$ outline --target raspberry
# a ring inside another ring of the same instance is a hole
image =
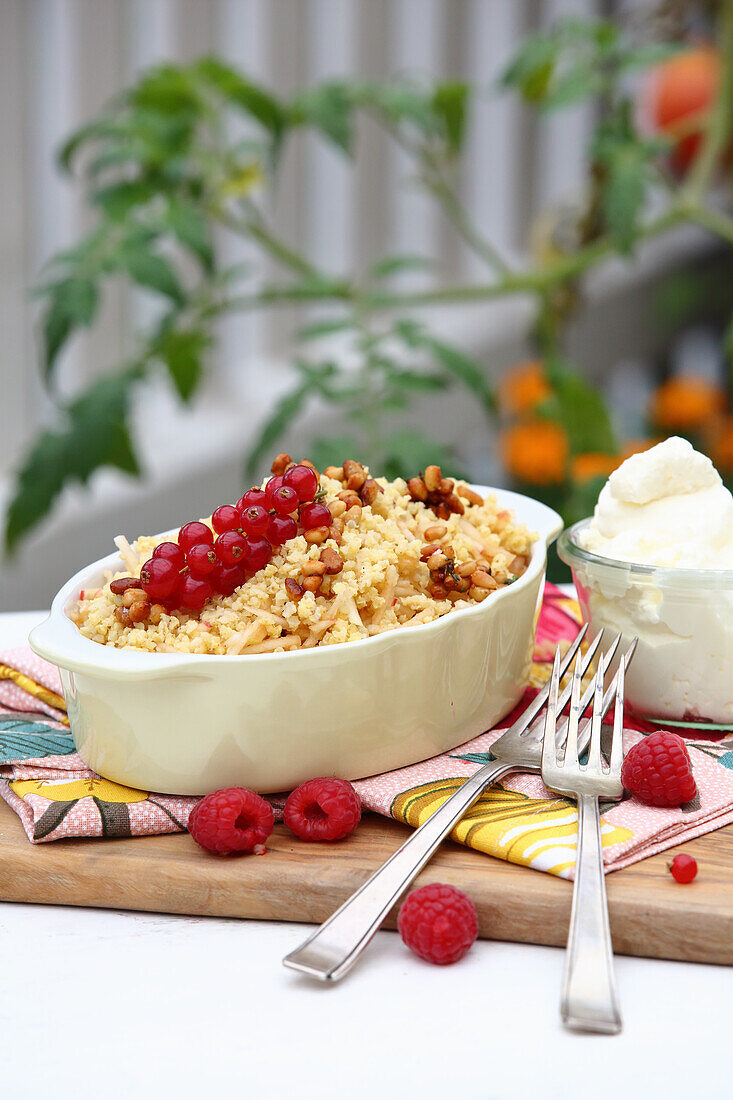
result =
[[[686,745],[681,736],[670,731],[658,730],[646,737],[632,748],[624,759],[621,776],[623,786],[644,803],[661,807],[677,807],[693,798],[697,790]]]
[[[300,838],[307,841],[329,841],[342,839],[355,830],[361,818],[361,806],[359,797],[350,782],[333,778],[315,778],[297,787],[289,796],[284,806],[284,823]]]
[[[698,869],[696,861],[693,857],[685,854],[678,854],[674,858],[669,866],[669,870],[677,882],[681,884],[687,884],[693,881],[697,874]]]
[[[440,965],[448,965],[456,962],[466,954],[478,935],[478,922],[475,908],[470,898],[460,890],[450,885],[436,883],[423,886],[410,893],[402,905],[398,915],[398,929],[404,942],[412,951],[425,960]]]
[[[265,843],[273,828],[273,812],[269,803],[255,793],[245,788],[226,788],[205,796],[195,805],[189,816],[188,827],[190,834],[197,843],[208,851],[222,855],[235,852],[250,853]]]

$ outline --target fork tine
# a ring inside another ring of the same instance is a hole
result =
[[[542,768],[546,770],[556,764],[556,725],[558,710],[558,700],[561,669],[560,651],[558,646],[555,653],[552,673],[549,683],[549,698],[544,723],[544,735],[542,747]]]
[[[573,675],[571,694],[570,709],[567,726],[567,733],[565,745],[565,754],[563,764],[578,765],[578,731],[581,712],[580,700],[581,694],[581,684],[583,672],[581,658],[577,659]]]
[[[603,669],[604,678],[613,660],[621,640],[622,634],[617,634],[606,652],[601,658],[600,665]],[[580,707],[580,714],[584,713],[590,703],[596,686],[592,683],[586,689],[581,698]],[[558,736],[558,743],[561,747],[564,742],[567,732],[567,718],[559,725]],[[612,697],[610,686],[604,698],[604,715],[610,704]],[[566,688],[562,699],[561,711],[567,702],[570,690]],[[625,659],[627,664],[630,659],[628,655]],[[632,655],[634,646],[629,649]],[[600,640],[600,634],[596,637]]]
[[[603,683],[604,679],[604,671],[603,662],[601,662],[594,680],[593,691],[594,689],[588,762],[589,769],[600,771],[602,762],[601,757],[601,736],[603,715],[602,711],[604,695]]]
[[[616,696],[610,760],[610,775],[615,776],[620,776],[623,756],[623,718],[625,683],[625,664],[622,660],[616,679]]]
[[[550,693],[551,681],[548,681],[529,705],[506,732],[503,736],[520,735],[527,731],[547,702]],[[566,652],[561,662],[560,676],[563,676],[569,667],[588,629],[588,624],[584,624]]]

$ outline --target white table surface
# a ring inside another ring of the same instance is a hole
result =
[[[618,957],[617,974],[625,1026],[619,1038],[568,1034],[558,1023],[558,1001],[564,953],[559,949],[478,941],[459,965],[434,968],[412,956],[395,933],[381,932],[354,971],[339,985],[322,987],[283,969],[279,960],[306,935],[307,925],[157,915],[65,907],[0,904],[0,1029],[3,1055],[0,1061],[0,1098],[32,1100],[47,1089],[54,1098],[151,1096],[212,1097],[220,1087],[231,1097],[305,1100],[421,1098],[572,1098],[576,1088],[593,1100],[609,1097],[671,1097],[731,1098],[733,1081],[729,1050],[733,1003],[733,975],[728,968]],[[0,649],[21,644],[42,613],[0,615]]]

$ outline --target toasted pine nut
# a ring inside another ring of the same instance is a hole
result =
[[[324,548],[320,554],[320,562],[325,566],[325,571],[328,575],[333,576],[339,573],[343,570],[343,561],[338,553],[331,548]]]
[[[462,577],[471,576],[478,566],[475,560],[469,560],[469,561],[461,563],[457,566],[455,570],[458,575]]]
[[[469,596],[477,602],[482,602],[489,594],[488,590],[473,586],[468,591]]]
[[[437,518],[443,520],[447,520],[450,516],[450,509],[443,503],[433,506],[433,510]]]
[[[458,496],[452,493],[445,497],[444,504],[451,513],[463,515],[465,511],[465,506]]]
[[[447,532],[447,527],[439,523],[428,527],[424,532],[424,538],[430,542],[443,538]]]
[[[456,579],[451,575],[447,574],[442,582],[447,591],[451,591],[456,589],[457,585]]]
[[[304,578],[302,585],[303,589],[314,593],[320,590],[322,579],[320,576],[314,575]]]
[[[154,625],[158,625],[160,622],[162,617],[166,612],[165,606],[156,603],[151,606],[148,617],[150,622]]]
[[[455,553],[453,547],[449,544],[442,547],[443,552],[449,560],[453,561],[455,557]]]
[[[120,595],[131,589],[142,589],[142,583],[139,578],[131,577],[118,578],[110,582],[110,589],[113,594]]]
[[[430,571],[432,572],[444,567],[447,563],[448,560],[445,554],[441,551],[436,551],[427,561],[427,565]]]
[[[345,523],[344,517],[340,516],[335,518],[332,522],[330,530],[332,538],[338,541],[343,534]]]
[[[339,467],[333,466],[327,466],[323,472],[325,476],[338,481],[344,481],[344,473],[343,466]]]
[[[498,586],[497,582],[489,573],[482,569],[477,569],[473,574],[471,578],[473,587],[488,590],[488,591],[495,590]]]
[[[128,612],[130,622],[134,623],[141,622],[149,616],[150,606],[149,598],[147,596],[142,600],[137,600],[129,607]]]
[[[522,555],[516,555],[510,564],[509,571],[519,578],[527,568],[527,563],[526,558]]]
[[[470,578],[458,575],[456,578],[456,582],[455,587],[457,592],[464,593],[468,591],[471,586],[471,582]]]
[[[454,480],[446,478],[442,478],[438,491],[443,495],[448,495],[452,493],[454,488]]]
[[[426,467],[424,474],[424,483],[429,493],[439,491],[442,481],[442,473],[440,467],[436,465],[431,465]]]
[[[356,523],[360,523],[362,512],[361,504],[355,504],[349,507],[343,518],[347,521],[352,521]]]
[[[437,600],[443,600],[447,598],[448,593],[444,585],[437,582],[435,582],[429,586],[429,592],[432,597]]]
[[[424,546],[421,551],[420,556],[421,560],[425,561],[438,551],[440,550],[439,544],[431,543]]]
[[[300,599],[304,593],[305,590],[302,584],[292,578],[286,578],[285,583],[285,588],[287,593],[291,600],[296,601]]]
[[[310,544],[319,544],[325,542],[329,535],[329,528],[324,526],[307,530],[304,534],[305,541]]]
[[[361,489],[367,479],[367,474],[363,471],[357,471],[353,473],[347,478],[346,485],[346,489],[357,491]]]
[[[301,465],[306,466],[314,470],[318,475],[318,471],[314,465],[310,460],[304,458],[297,464]]]
[[[347,507],[346,503],[342,500],[337,499],[337,500],[332,501],[328,504],[328,508],[331,514],[334,518],[341,516],[345,513]]]
[[[122,606],[129,609],[133,603],[138,601],[143,593],[142,592],[141,588],[129,588],[122,593]]]
[[[364,505],[371,505],[382,490],[374,478],[367,478],[361,487],[360,494],[361,499]]]
[[[326,564],[322,561],[309,560],[304,563],[302,569],[303,576],[315,575],[322,576],[327,572]]]
[[[467,486],[463,485],[459,485],[456,491],[459,496],[466,500],[469,504],[480,507],[484,505],[484,499],[476,492]]]
[[[345,490],[337,495],[337,499],[344,502],[348,508],[355,504],[360,506],[361,502],[360,498],[354,490]]]
[[[122,607],[117,607],[114,613],[116,620],[124,627],[129,627],[131,623],[128,610]]]
[[[348,458],[343,464],[343,469],[344,477],[347,479],[354,474],[365,473],[362,463]]]
[[[418,477],[414,477],[407,482],[407,488],[413,500],[425,502],[428,496],[428,490],[423,480]]]
[[[288,466],[293,461],[290,455],[283,452],[277,455],[273,461],[271,468],[271,472],[275,475],[282,475]]]

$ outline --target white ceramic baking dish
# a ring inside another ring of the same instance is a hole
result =
[[[368,639],[296,652],[227,656],[146,653],[103,646],[82,636],[66,613],[83,589],[102,584],[105,571],[125,569],[117,553],[100,560],[77,573],[56,595],[49,617],[30,634],[34,652],[59,666],[73,735],[80,755],[96,772],[119,783],[164,793],[200,794],[235,784],[266,792],[285,791],[312,777],[326,775],[355,779],[416,762],[457,746],[493,725],[516,704],[527,682],[546,561],[546,548],[562,529],[561,517],[541,503],[513,492],[476,487],[483,495],[494,491],[500,503],[538,535],[527,570],[517,581],[473,607],[451,613],[431,623],[389,631]]]

